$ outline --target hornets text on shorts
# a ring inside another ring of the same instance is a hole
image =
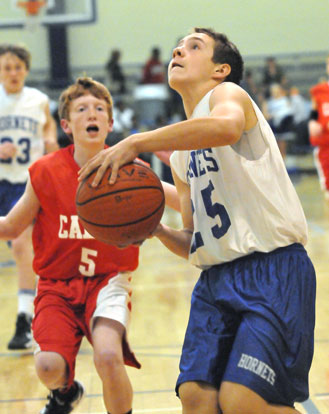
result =
[[[242,353],[241,357],[238,363],[238,367],[244,369],[248,370],[254,373],[267,381],[272,385],[274,385],[275,381],[276,375],[273,369],[271,368],[265,363],[252,356]]]

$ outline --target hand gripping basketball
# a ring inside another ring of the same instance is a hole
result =
[[[91,173],[79,184],[76,195],[76,203],[77,213],[85,229],[94,237],[103,242],[119,246],[139,243],[147,238],[154,232],[160,221],[164,210],[165,202],[164,191],[157,175],[148,167],[136,160],[119,168],[117,178],[113,185],[108,183],[112,168],[107,169],[97,187],[92,186],[96,170]]]

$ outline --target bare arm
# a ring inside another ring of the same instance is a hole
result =
[[[0,238],[6,240],[14,239],[26,229],[32,223],[38,212],[40,207],[40,204],[38,199],[29,180],[28,180],[25,191],[21,198],[9,213],[5,216],[0,218]]]
[[[51,115],[50,113],[49,104],[48,103],[45,109],[46,121],[46,122],[43,129],[43,136],[45,143],[45,147],[46,153],[49,153],[54,151],[58,149],[59,148],[57,140],[57,130],[56,123],[54,119]]]
[[[136,134],[126,138],[114,146],[100,152],[85,165],[80,171],[80,180],[84,178],[89,172],[98,167],[99,168],[94,181],[94,185],[97,185],[108,167],[112,166],[112,171],[110,183],[114,183],[116,179],[119,167],[135,158],[140,152],[152,152],[164,150],[184,150],[199,149],[233,144],[239,140],[246,126],[246,111],[250,111],[251,102],[244,91],[236,85],[231,84],[223,85],[218,86],[214,91],[211,97],[210,103],[211,109],[210,117],[197,118],[179,122],[171,125],[150,131]]]
[[[314,119],[310,119],[308,123],[309,134],[314,137],[320,136],[323,130],[323,127],[318,121]],[[311,102],[312,104],[312,110],[317,110],[317,104],[315,100],[313,98]]]
[[[189,255],[191,240],[193,232],[193,223],[190,196],[190,187],[185,183],[183,183],[173,171],[173,176],[179,197],[180,207],[184,228],[181,230],[175,230],[161,223],[154,234],[168,249],[177,255],[187,259]]]
[[[180,206],[179,199],[176,187],[173,185],[169,183],[162,181],[161,182],[164,190],[165,196],[165,201],[166,205],[173,209],[177,211],[180,211]]]

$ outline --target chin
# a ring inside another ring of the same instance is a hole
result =
[[[22,88],[20,87],[12,87],[8,88],[7,92],[10,94],[16,94],[21,92]]]
[[[178,91],[180,87],[181,84],[182,86],[183,81],[174,76],[170,76],[172,77],[169,77],[168,82],[169,86],[174,90]]]

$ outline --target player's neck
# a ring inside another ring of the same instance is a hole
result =
[[[23,91],[24,87],[24,86],[18,89],[14,89],[10,88],[9,90],[3,85],[4,90],[7,96],[8,95],[17,95],[21,93]]]
[[[218,84],[212,82],[207,84],[199,85],[195,86],[195,87],[183,89],[185,90],[181,92],[181,95],[185,112],[187,119],[189,119],[192,115],[195,108],[204,96]]]
[[[87,148],[76,145],[74,147],[74,159],[77,164],[81,167],[88,161],[92,158],[104,148],[104,144],[100,145],[102,146],[96,146],[92,148]]]

